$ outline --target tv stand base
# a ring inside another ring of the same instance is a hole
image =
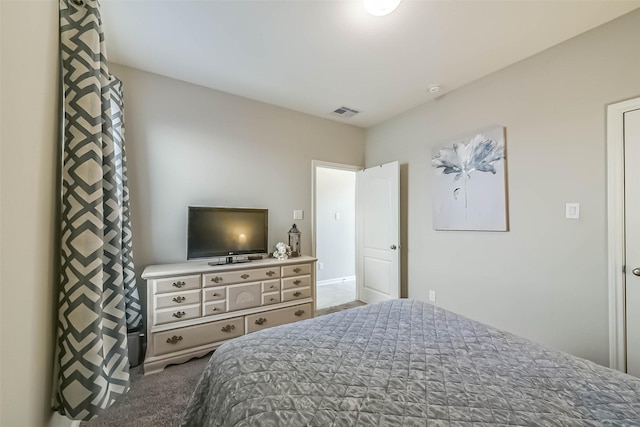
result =
[[[251,262],[252,260],[244,258],[240,259],[233,257],[225,257],[215,261],[208,262],[208,265],[213,266],[232,264],[236,264],[247,263]]]

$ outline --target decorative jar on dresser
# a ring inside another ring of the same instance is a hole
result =
[[[148,266],[141,275],[147,282],[147,348],[144,363],[144,374],[159,372],[170,364],[181,363],[206,354],[220,345],[226,340],[263,329],[313,317],[315,294],[315,258],[303,256],[284,260],[266,259],[246,263],[211,266],[205,261],[193,261],[184,263]]]

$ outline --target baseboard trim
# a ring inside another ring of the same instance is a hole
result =
[[[348,276],[325,280],[316,282],[316,286],[322,286],[327,285],[338,284],[345,281],[355,281],[357,276],[353,275],[352,276]]]
[[[51,415],[47,427],[79,427],[81,422],[82,421],[76,420],[72,420],[66,416],[62,415],[55,410]]]

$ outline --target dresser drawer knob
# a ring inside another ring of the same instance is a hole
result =
[[[166,342],[170,344],[176,344],[181,341],[182,341],[183,337],[181,336],[177,336],[175,335],[170,338],[168,338]]]
[[[218,283],[224,280],[222,279],[224,278],[216,276],[212,278],[211,277],[211,281],[215,282],[213,283]]]
[[[273,271],[269,271],[265,273],[267,274],[266,275],[270,277],[271,277],[276,273]]]
[[[293,295],[295,297],[300,297],[298,296],[302,295],[302,293],[297,291],[298,292],[294,292]]]
[[[302,283],[301,280],[296,280],[292,282],[294,283],[293,284],[297,286],[298,285]]]
[[[175,282],[171,285],[177,288],[181,288],[181,287],[185,286],[186,283],[183,281],[179,281]]]
[[[233,325],[229,324],[221,328],[221,331],[224,332],[228,333],[235,329],[235,325]]]
[[[258,318],[260,319],[255,320],[255,324],[260,325],[262,325],[267,322],[267,319],[263,318]]]
[[[181,303],[187,299],[183,296],[177,296],[179,297],[175,297],[174,296],[173,301],[177,303]]]
[[[274,301],[274,298],[270,298],[269,301],[272,302]]]
[[[293,314],[296,316],[301,316],[306,312],[303,310],[298,310]]]
[[[292,270],[296,273],[299,273],[303,270],[299,268],[295,268]]]
[[[247,279],[251,276],[248,274],[244,274],[240,276],[242,277],[240,278],[245,279]]]
[[[173,313],[172,316],[178,318],[178,319],[186,315],[187,314],[183,311],[180,311]]]
[[[270,285],[269,288],[272,289],[274,288],[274,285]]]
[[[215,292],[211,295],[215,297],[221,295]]]
[[[215,306],[214,308],[213,306],[212,311],[217,311],[218,310]]]

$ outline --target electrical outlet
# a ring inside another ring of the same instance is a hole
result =
[[[303,210],[294,210],[293,213],[293,219],[296,220],[303,220],[304,216],[304,214]]]
[[[432,290],[429,290],[429,295],[428,297],[430,302],[436,302],[436,291]]]
[[[323,270],[324,268],[324,263],[320,262],[319,261],[318,266],[319,270]]]

